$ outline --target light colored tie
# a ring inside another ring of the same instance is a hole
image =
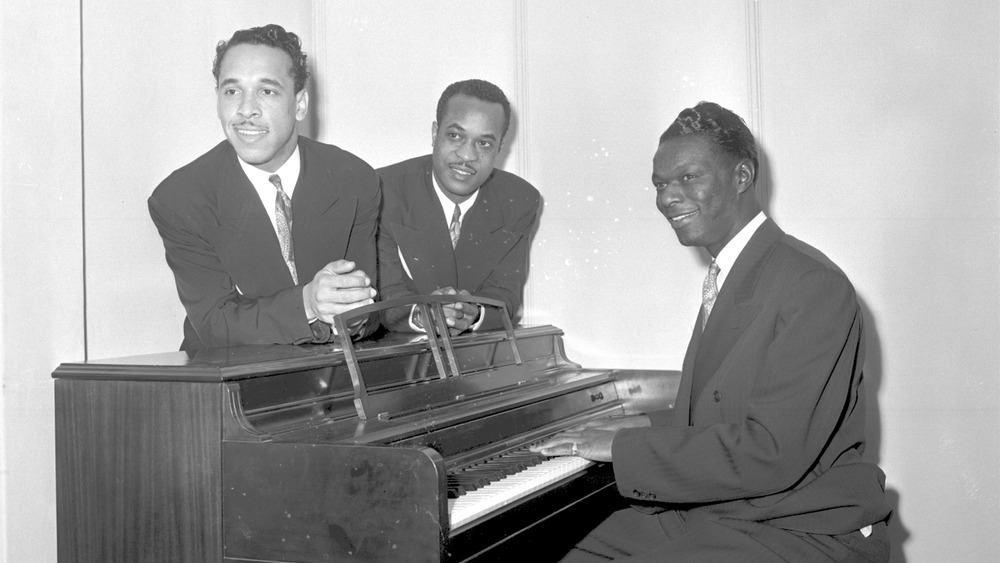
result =
[[[717,277],[720,270],[714,259],[710,265],[709,271],[703,283],[703,292],[702,296],[703,300],[702,306],[703,310],[702,321],[702,328],[704,329],[715,302],[718,294],[717,283]]]
[[[288,195],[284,192],[280,178],[277,174],[272,174],[268,179],[276,188],[275,210],[278,236],[282,254],[294,282],[297,286],[297,274],[294,259],[294,251],[292,239],[292,222],[293,224],[291,201]]]
[[[461,210],[458,204],[456,204],[449,227],[452,245],[455,249],[460,236],[461,226],[460,215],[461,217]]]

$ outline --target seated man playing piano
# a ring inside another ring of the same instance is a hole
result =
[[[526,278],[529,238],[536,221],[540,197],[536,188],[517,176],[494,167],[510,123],[511,106],[499,87],[485,81],[473,79],[455,83],[447,87],[438,101],[436,121],[432,123],[432,154],[410,159],[378,170],[384,192],[378,240],[380,295],[385,300],[415,295],[470,295],[503,301],[510,316],[517,317]],[[499,309],[458,302],[444,306],[445,321],[453,334],[471,330],[491,330],[504,326]],[[427,324],[416,307],[385,310],[382,322],[389,330],[423,332]]]
[[[862,373],[865,347],[861,311],[853,287],[843,273],[821,253],[784,233],[762,213],[754,192],[758,160],[755,139],[740,117],[716,104],[703,102],[682,112],[660,138],[652,175],[658,207],[683,245],[703,247],[713,259],[703,287],[703,303],[684,361],[675,407],[642,415],[597,421],[563,433],[533,448],[546,455],[577,455],[591,460],[612,462],[618,491],[628,504],[598,525],[565,557],[564,561],[604,561],[618,558],[633,561],[887,561],[889,552],[886,524],[890,512],[884,499],[884,475],[878,467],[863,460],[866,397]]]

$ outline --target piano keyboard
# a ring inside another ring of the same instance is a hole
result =
[[[507,474],[483,486],[475,486],[474,490],[454,492],[462,480],[463,473],[476,473],[476,466],[455,475],[449,475],[449,497],[456,496],[448,499],[448,509],[452,530],[514,502],[548,485],[585,469],[596,462],[575,456],[546,458],[526,452],[512,455],[516,460],[511,461],[509,456],[505,456],[500,464]],[[525,461],[516,461],[517,456],[524,456]],[[491,461],[482,465],[487,466],[497,465]],[[508,464],[513,464],[514,470],[507,468]]]

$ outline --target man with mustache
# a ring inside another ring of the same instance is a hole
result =
[[[273,24],[237,31],[230,40],[218,43],[213,69],[216,81],[217,111],[226,139],[191,163],[174,172],[158,186],[148,200],[149,212],[163,240],[167,262],[174,274],[179,296],[186,311],[182,349],[186,351],[251,344],[292,344],[328,342],[335,338],[334,316],[373,302],[376,277],[376,235],[380,193],[377,177],[370,165],[346,151],[298,135],[298,123],[306,117],[308,104],[306,56],[297,35]],[[354,335],[370,332],[378,322],[360,318],[350,329]]]
[[[862,313],[853,286],[841,270],[819,251],[782,232],[762,211],[754,191],[759,159],[754,137],[739,116],[714,103],[703,102],[681,112],[660,138],[652,173],[657,207],[669,222],[682,245],[702,247],[713,260],[702,287],[703,301],[685,357],[676,404],[641,415],[601,420],[568,431],[533,448],[547,455],[573,455],[612,463],[622,506],[578,543],[564,561],[724,561],[728,562],[887,561],[889,554],[886,523],[890,511],[884,498],[884,473],[864,459],[866,398],[862,372],[865,348]]]
[[[383,300],[427,294],[471,295],[504,301],[509,315],[518,317],[526,275],[529,240],[538,212],[540,195],[526,180],[494,167],[510,123],[511,107],[502,90],[487,81],[473,79],[455,83],[447,87],[438,101],[436,121],[432,123],[432,154],[410,159],[378,170],[384,195],[378,242],[380,291]],[[459,302],[444,306],[445,322],[454,335],[467,330],[489,330],[504,326],[498,309]],[[416,308],[390,309],[383,314],[383,323],[391,330],[423,332],[428,323]]]

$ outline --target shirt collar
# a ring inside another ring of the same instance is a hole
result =
[[[298,144],[295,149],[288,159],[273,173],[262,170],[246,162],[238,157],[239,162],[247,177],[262,196],[274,191],[275,187],[269,179],[274,173],[280,177],[283,191],[291,198],[295,189],[301,168],[301,163]]]
[[[432,184],[439,199],[445,216],[446,222],[450,223],[453,215],[455,203],[447,197],[443,189],[439,185],[432,170],[431,172]],[[466,214],[476,201],[480,190],[478,188],[471,196],[464,201],[458,204],[460,211],[460,221],[463,220]]]
[[[726,278],[743,250],[758,228],[762,225],[766,218],[763,212],[760,212],[732,238],[719,253],[715,260],[720,270],[716,282],[717,287],[720,292]]]

